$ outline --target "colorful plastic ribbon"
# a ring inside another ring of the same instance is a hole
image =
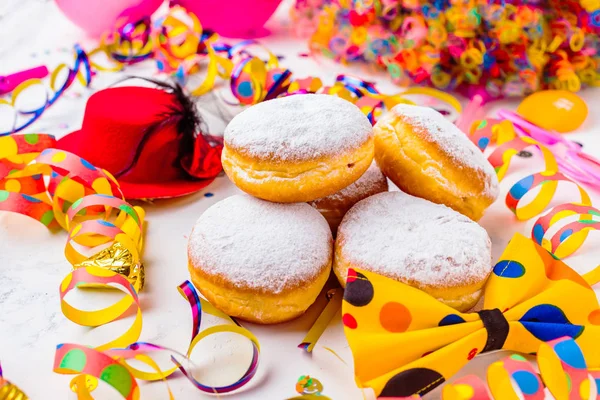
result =
[[[542,343],[566,336],[574,338],[585,354],[590,367],[600,368],[600,348],[596,345],[600,334],[599,305],[594,291],[581,276],[529,239],[517,234],[512,239],[494,268],[485,288],[483,310],[475,313],[460,313],[421,291],[403,283],[363,270],[350,271],[342,307],[344,330],[354,358],[356,381],[359,387],[371,387],[378,397],[424,395],[449,379],[478,354],[500,349],[516,351],[527,354],[536,352]]]
[[[581,349],[573,338],[565,337],[541,344],[537,352],[537,363],[540,370],[540,375],[536,372],[530,362],[522,356],[515,354],[505,358],[490,365],[487,370],[487,387],[480,378],[472,375],[466,376],[444,387],[442,394],[442,400],[484,400],[516,398],[527,400],[542,400],[546,398],[543,387],[546,387],[555,399],[588,400],[596,399],[600,382],[596,371],[587,370],[585,357]]]
[[[79,345],[67,344],[58,345],[55,357],[54,371],[63,374],[73,374],[77,375],[71,382],[71,388],[81,396],[89,396],[89,392],[97,387],[97,380],[101,380],[113,387],[127,400],[136,400],[140,398],[136,378],[151,381],[160,379],[164,380],[178,369],[200,390],[207,393],[226,393],[239,389],[251,380],[257,371],[260,348],[257,338],[248,331],[240,326],[236,321],[218,310],[200,297],[191,283],[187,280],[178,287],[179,292],[190,304],[193,319],[192,338],[186,354],[158,345],[142,342],[133,343],[124,348],[118,348],[102,351],[98,348],[94,349]],[[253,357],[249,367],[242,377],[230,385],[219,387],[208,386],[201,383],[194,378],[191,371],[182,364],[183,359],[187,363],[192,364],[189,359],[197,343],[208,336],[219,332],[231,332],[239,334],[249,339],[253,346]],[[176,366],[163,371],[147,354],[160,351],[169,353]],[[226,320],[231,323],[213,326],[201,331],[202,311]],[[155,372],[149,372],[132,367],[127,361],[134,359],[140,361],[150,366]],[[169,388],[170,399],[174,398]]]
[[[489,156],[488,160],[496,170],[499,180],[504,179],[512,158],[522,150],[529,148],[537,148],[542,154],[545,166],[543,171],[522,178],[511,187],[505,199],[506,204],[519,220],[530,219],[543,213],[551,202],[560,182],[567,182],[576,187],[579,195],[579,202],[564,204],[556,207],[537,219],[533,226],[532,239],[559,258],[563,258],[577,251],[585,241],[589,231],[598,229],[600,222],[593,218],[600,216],[600,211],[592,206],[591,199],[585,189],[562,174],[556,159],[550,150],[531,136],[518,136],[513,123],[508,120],[487,119],[475,123],[471,130],[470,139],[483,151],[492,143],[498,144],[496,148]],[[600,280],[600,272],[595,269],[583,276],[591,284]],[[530,202],[522,207],[521,202],[529,192],[541,186],[540,190]],[[557,224],[564,224],[549,238],[545,237],[548,231]],[[564,221],[578,215],[578,221]]]

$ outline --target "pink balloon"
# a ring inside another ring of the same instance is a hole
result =
[[[105,32],[114,30],[116,21],[120,17],[125,17],[130,21],[136,21],[146,16],[150,16],[162,4],[163,0],[55,0],[58,6],[68,19],[85,31],[88,35],[98,38]]]
[[[180,5],[192,12],[198,17],[204,29],[215,31],[220,34],[227,37],[253,38],[264,36],[270,32],[263,28],[266,23],[276,10],[281,2],[281,0],[263,0],[259,1],[245,0],[172,0],[171,3]]]

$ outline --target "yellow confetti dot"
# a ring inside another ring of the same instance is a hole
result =
[[[57,152],[51,157],[52,162],[59,163],[65,160],[66,158],[66,153],[62,152]]]
[[[74,237],[80,232],[82,225],[79,224],[71,231],[70,236],[72,238]]]
[[[12,192],[19,193],[21,189],[21,185],[19,181],[12,179],[11,179],[5,182],[5,190]]]
[[[97,178],[92,184],[92,188],[99,194],[113,195],[112,194],[111,186],[110,184],[106,178]]]
[[[67,288],[71,282],[72,278],[72,275],[70,274],[62,281],[60,290],[62,292],[66,291]]]
[[[12,137],[8,136],[7,136],[0,138],[0,159],[9,157],[10,156],[16,155],[18,151],[17,145],[15,141]]]
[[[590,399],[590,381],[589,379],[585,379],[581,384],[579,388],[579,393],[582,399],[586,400]]]
[[[461,397],[461,398],[466,399],[471,399],[474,395],[474,391],[472,387],[468,385],[462,384],[458,384],[454,386],[455,389]]]

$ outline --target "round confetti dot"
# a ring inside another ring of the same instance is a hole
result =
[[[346,287],[344,294],[344,300],[356,307],[361,307],[370,303],[374,295],[374,289],[372,283],[363,274],[359,273],[352,269],[349,269],[347,278]]]
[[[72,209],[76,209],[81,204],[83,200],[83,198],[80,198],[78,199],[73,203],[71,207]]]
[[[112,189],[109,182],[106,178],[97,178],[92,184],[92,188],[97,192],[103,194],[112,193]]]
[[[486,137],[481,137],[478,141],[478,143],[477,144],[480,149],[483,150],[488,146],[490,139]]]
[[[347,313],[343,315],[342,320],[343,324],[347,327],[351,329],[356,329],[357,327],[357,322],[355,318],[350,314]]]
[[[0,190],[0,202],[7,200],[10,195],[10,191]]]
[[[464,384],[457,384],[453,386],[455,387],[454,388],[460,396],[461,399],[472,399],[475,393],[474,394],[474,390],[471,386]]]
[[[251,83],[248,81],[244,81],[239,84],[238,88],[238,92],[241,96],[248,97],[252,96],[253,95],[253,91]]]
[[[13,138],[2,138],[4,139],[1,146],[0,147],[0,159],[7,158],[10,156],[16,155],[18,151],[18,148],[16,143]]]
[[[125,367],[119,364],[114,364],[108,366],[102,370],[99,378],[110,385],[114,387],[124,397],[128,397],[128,396],[132,389],[133,385],[131,374],[129,372]]]
[[[585,400],[590,399],[590,391],[591,387],[590,380],[591,379],[585,378],[580,385],[579,389],[579,393],[582,399]]]
[[[85,160],[86,159],[81,158],[80,161],[82,165],[86,168],[90,170],[95,171],[96,169],[92,164]]]
[[[26,200],[32,203],[41,203],[41,200],[38,199],[34,197],[24,194],[22,194],[22,197]]]
[[[39,140],[39,135],[37,134],[24,134],[23,137],[25,141],[26,142],[31,145],[35,145]]]
[[[478,349],[477,348],[473,348],[468,354],[467,358],[468,360],[472,360],[478,353]]]
[[[539,384],[538,379],[532,372],[520,370],[513,373],[512,377],[517,384],[521,391],[526,395],[532,395],[536,393],[540,388]]]
[[[585,359],[581,350],[574,340],[565,340],[558,343],[554,346],[554,350],[561,360],[567,364],[574,368],[581,369],[587,369]]]
[[[524,196],[531,187],[534,181],[534,177],[535,176],[531,175],[524,178],[519,181],[510,189],[509,193],[514,199],[519,200]]]
[[[210,192],[208,192],[204,194],[204,198],[205,197],[209,198],[214,196],[214,194]]]
[[[389,302],[381,307],[379,318],[382,327],[388,331],[393,332],[403,332],[407,330],[412,320],[410,312],[404,305],[396,302]]]
[[[525,362],[527,362],[526,358],[523,357],[523,356],[516,354],[514,354],[510,356],[510,358],[516,361]]]
[[[20,192],[21,188],[21,185],[19,181],[12,179],[5,181],[5,190],[16,193]]]
[[[62,368],[80,372],[84,369],[87,361],[87,357],[83,351],[79,349],[73,349],[66,353],[60,363],[60,368]]]
[[[50,224],[54,219],[54,215],[53,211],[50,210],[45,212],[40,219],[40,222],[44,224],[45,226],[49,226]]]
[[[561,233],[559,240],[561,243],[573,234],[573,230],[571,229],[566,229],[565,231]]]
[[[62,152],[58,152],[54,154],[51,159],[53,163],[59,163],[65,160],[66,158],[66,153]]]
[[[98,223],[105,226],[113,228],[114,226],[115,228],[115,225],[108,221],[102,220],[97,220]]]
[[[482,120],[479,124],[476,129],[482,129],[486,127],[487,125],[487,120]]]
[[[72,229],[70,233],[70,237],[75,237],[80,231],[83,225],[79,224],[74,228]]]
[[[137,224],[139,221],[135,211],[134,210],[131,206],[124,204],[119,206],[119,209],[123,211],[132,216]]]
[[[540,243],[541,245],[544,234],[544,230],[541,224],[535,224],[533,228],[533,235],[535,240],[539,245]]]
[[[462,317],[461,317],[455,314],[450,314],[446,316],[438,323],[438,326],[445,326],[457,324],[466,322],[465,321]]]
[[[64,293],[66,291],[72,280],[72,274],[69,274],[63,281],[61,284],[60,291]]]

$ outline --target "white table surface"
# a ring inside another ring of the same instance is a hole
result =
[[[66,232],[50,233],[45,227],[24,216],[0,212],[0,360],[6,377],[21,387],[33,400],[76,398],[67,386],[71,378],[52,373],[55,344],[67,342],[95,345],[114,337],[131,323],[130,318],[96,329],[81,327],[67,320],[60,311],[58,285],[71,268],[63,254]],[[140,340],[160,344],[183,351],[187,348],[191,326],[189,307],[176,291],[176,286],[188,278],[186,249],[188,236],[195,221],[206,208],[224,198],[240,192],[222,175],[205,190],[192,196],[146,204],[148,226],[144,258],[147,286],[141,294],[144,326]],[[308,374],[319,379],[324,385],[324,394],[334,399],[362,399],[363,395],[353,382],[352,357],[344,336],[339,314],[335,317],[311,356],[296,348],[318,314],[318,307],[313,307],[302,317],[289,323],[273,326],[245,325],[259,338],[262,347],[260,368],[256,378],[247,388],[231,397],[237,399],[284,399],[295,395],[294,385],[300,375]],[[81,31],[64,18],[52,1],[32,0],[2,0],[0,7],[0,75],[43,63],[52,68],[60,62],[70,61],[70,47],[77,41],[90,50],[94,42],[84,38]],[[275,34],[260,40],[274,52],[284,56],[282,64],[292,70],[296,77],[318,76],[330,83],[341,72],[353,72],[377,82],[382,91],[390,93],[398,89],[386,79],[385,74],[370,71],[363,67],[346,68],[327,60],[300,57],[298,53],[307,52],[306,40],[293,37],[287,19],[289,3],[283,5],[268,25]],[[202,367],[198,375],[207,384],[227,384],[243,371],[249,356],[249,344],[237,337],[221,333],[199,345],[192,359]],[[105,73],[95,77],[92,90],[75,85],[37,122],[25,132],[46,132],[59,137],[81,126],[86,98],[95,90],[103,88],[122,77],[121,73]],[[480,222],[488,231],[492,239],[494,260],[498,257],[515,231],[529,236],[532,221],[518,222],[502,201],[511,183],[528,170],[534,171],[542,161],[534,159],[520,159],[510,171],[517,171],[502,184],[502,194]],[[581,93],[592,112],[583,126],[570,137],[584,144],[585,151],[600,157],[600,115],[592,110],[600,110],[600,90],[586,90]],[[238,110],[226,107],[211,95],[199,100],[199,105],[212,133],[221,133],[227,121]],[[590,269],[599,254],[597,237],[591,236],[589,243],[567,262],[580,272]],[[177,399],[207,398],[178,373],[168,381]],[[472,373],[484,376],[486,364],[507,354],[501,352],[476,358],[457,376]],[[140,382],[142,399],[168,399],[164,384]],[[94,293],[76,297],[73,301],[82,300],[91,308],[115,300],[114,293]],[[155,69],[152,62],[127,69],[126,74],[152,76]],[[100,399],[120,398],[109,388],[99,388],[95,395]],[[516,107],[517,101],[495,103],[492,108]],[[322,347],[332,347],[348,364],[344,364]],[[565,190],[561,201],[575,201],[572,190]],[[596,204],[600,204],[599,193],[590,190]],[[204,327],[216,323],[215,319],[206,318]],[[435,391],[428,398],[440,398]],[[214,197],[204,197],[209,191]]]

